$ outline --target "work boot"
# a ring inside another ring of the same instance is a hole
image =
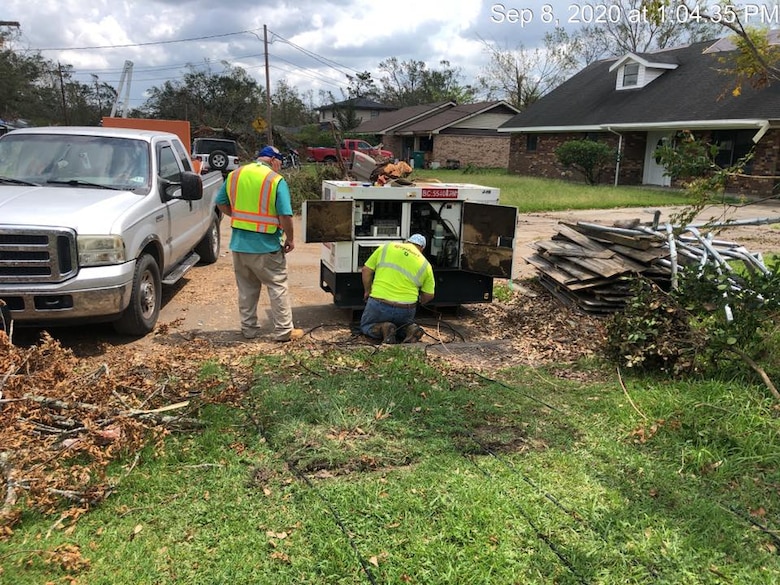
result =
[[[370,336],[382,339],[383,343],[390,344],[396,343],[396,327],[393,323],[387,322],[373,324],[369,329]]]
[[[297,340],[303,337],[305,333],[303,329],[294,328],[287,334],[283,336],[274,339],[274,341],[281,342],[287,342]]]
[[[420,341],[424,334],[424,330],[418,324],[412,323],[404,327],[404,335],[402,343],[416,343]]]

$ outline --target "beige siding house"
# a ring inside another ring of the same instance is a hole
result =
[[[373,120],[361,124],[354,132],[374,136],[398,157],[417,165],[422,164],[427,168],[472,166],[480,167],[507,168],[509,160],[510,136],[498,132],[499,127],[514,117],[519,111],[507,102],[495,101],[459,105],[452,100],[437,103],[407,107],[381,115]]]

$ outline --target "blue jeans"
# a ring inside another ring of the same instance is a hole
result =
[[[369,297],[361,318],[360,327],[362,333],[370,337],[377,338],[382,336],[372,335],[369,331],[372,325],[384,322],[390,322],[400,327],[410,324],[414,321],[416,310],[416,306],[412,306],[407,308],[394,307],[380,302],[373,298]]]

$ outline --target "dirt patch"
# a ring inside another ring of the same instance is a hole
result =
[[[461,345],[460,359],[469,364],[490,367],[522,361],[533,365],[548,361],[567,362],[592,353],[601,341],[603,335],[598,320],[584,317],[565,307],[532,283],[537,271],[524,260],[533,254],[533,242],[552,238],[560,222],[580,221],[606,223],[636,219],[649,223],[657,210],[648,208],[519,214],[515,246],[513,297],[511,302],[464,306],[449,312],[420,311],[418,315],[427,334],[423,342],[442,345],[436,351],[444,355]],[[80,358],[107,359],[113,351],[141,362],[144,355],[154,355],[161,346],[174,346],[195,343],[213,350],[258,351],[259,341],[247,342],[240,336],[235,282],[228,248],[230,232],[228,221],[224,221],[222,227],[222,252],[216,264],[196,267],[176,287],[166,288],[158,326],[152,334],[136,340],[116,336],[109,325],[53,329],[51,334]],[[320,289],[319,268],[322,245],[298,242],[295,250],[288,256],[290,285],[296,325],[308,331],[303,343],[323,344],[370,343],[357,333],[357,314],[334,306],[331,295]],[[717,237],[743,244],[751,252],[780,252],[780,230],[777,225],[746,225],[721,230]],[[780,217],[780,203],[771,202],[735,208],[709,207],[696,218],[701,222],[724,219],[739,220]],[[14,342],[20,344],[36,343],[41,331],[20,329],[14,333]],[[267,296],[263,292],[260,305],[261,321],[270,333]],[[662,208],[660,222],[670,221],[680,208]],[[302,234],[299,224],[296,233]]]

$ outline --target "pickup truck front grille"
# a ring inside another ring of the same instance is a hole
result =
[[[75,234],[72,230],[64,228],[31,227],[20,228],[13,226],[0,226],[0,283],[10,284],[25,283],[44,283],[61,282],[73,276],[77,271],[77,250]]]

